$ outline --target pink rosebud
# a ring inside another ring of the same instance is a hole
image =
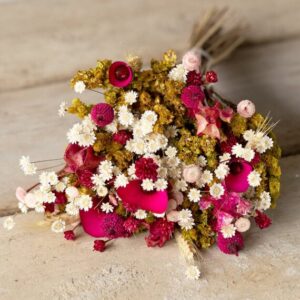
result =
[[[109,69],[109,80],[112,85],[116,87],[122,88],[127,86],[131,83],[133,78],[133,74],[132,70],[129,65],[124,62],[118,61],[113,63],[112,63]]]
[[[234,112],[232,108],[228,107],[227,108],[220,110],[220,116],[221,120],[225,122],[230,123],[232,118],[234,114]]]
[[[239,103],[237,107],[237,111],[242,117],[246,118],[250,118],[254,115],[255,111],[256,111],[255,106],[253,102],[249,100],[244,100],[240,102]]]
[[[205,97],[205,95],[204,93],[200,87],[195,85],[191,85],[186,87],[182,90],[181,99],[184,105],[188,108],[195,110],[197,110],[200,104],[202,104],[203,101]]]
[[[128,140],[132,138],[132,134],[128,131],[124,130],[122,130],[118,131],[119,132],[113,134],[113,141],[117,142],[122,145],[125,145]]]
[[[242,233],[248,231],[250,228],[251,224],[249,219],[241,217],[242,218],[240,218],[235,222],[235,226],[237,230],[237,231]]]
[[[102,240],[95,240],[94,243],[94,248],[93,246],[94,251],[103,252],[105,251],[106,247],[106,242]]]
[[[95,105],[94,105],[91,111],[91,118],[95,124],[99,126],[100,127],[104,127],[112,122],[114,118],[114,111],[112,107],[109,104],[105,103],[99,103]]]
[[[256,214],[255,219],[256,224],[258,225],[260,229],[264,229],[269,227],[272,223],[272,221],[266,214],[261,212],[258,210],[256,210]]]
[[[194,50],[189,50],[191,51],[186,52],[183,57],[182,60],[183,65],[186,70],[189,71],[198,71],[199,73],[199,69],[201,64],[200,54],[199,52]]]
[[[183,172],[183,176],[184,180],[188,182],[189,183],[194,183],[198,180],[200,179],[201,173],[201,168],[200,170],[199,166],[194,165],[190,165],[185,167],[184,166]]]
[[[64,238],[67,240],[75,240],[76,238],[75,234],[73,230],[67,230],[69,231],[65,231],[64,234]]]
[[[168,221],[173,222],[178,222],[179,220],[179,212],[174,210],[168,213],[167,214],[166,216]]]
[[[112,205],[117,206],[118,205],[118,201],[116,197],[114,196],[116,195],[110,194],[109,194],[108,198],[109,196],[109,201]]]
[[[21,187],[17,187],[16,192],[16,197],[18,200],[19,201],[23,203],[24,203],[24,200],[27,193],[26,193],[25,189],[24,189]]]

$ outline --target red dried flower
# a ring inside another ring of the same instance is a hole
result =
[[[174,223],[168,221],[164,219],[160,219],[155,222],[151,224],[149,230],[149,234],[145,239],[148,247],[153,247],[157,246],[161,247],[169,240],[170,240],[174,231]]]
[[[67,230],[69,231],[65,231],[64,234],[64,238],[67,240],[75,240],[76,238],[75,234],[73,230]]]
[[[124,223],[123,225],[125,229],[128,233],[133,234],[137,232],[142,223],[141,221],[136,219],[132,217],[129,217]]]
[[[222,153],[230,153],[231,155],[232,148],[237,142],[237,140],[235,136],[234,136],[232,132],[231,131],[228,135],[227,140],[221,143],[221,149]]]
[[[125,130],[121,130],[117,132],[118,133],[113,134],[113,141],[117,142],[122,145],[125,145],[128,140],[132,138],[132,134],[129,132]]]
[[[201,73],[199,73],[195,71],[190,71],[189,73],[188,71],[187,78],[187,85],[201,85],[202,83],[202,77]]]
[[[124,62],[118,61],[113,63],[112,63],[109,69],[109,80],[112,85],[116,87],[122,88],[128,86],[131,82],[133,78],[133,74],[132,70],[129,65]]]
[[[108,213],[110,214],[106,214],[103,220],[103,228],[104,236],[111,239],[122,237],[126,237],[128,235],[127,234],[123,225],[124,223],[124,219],[120,216],[115,213]]]
[[[149,179],[156,181],[157,179],[158,174],[157,173],[158,166],[152,158],[146,158],[142,157],[135,162],[135,170],[136,168],[135,174],[140,180]]]
[[[205,95],[201,88],[199,86],[193,85],[191,85],[186,87],[182,90],[181,99],[184,105],[188,108],[196,110],[199,106],[200,103],[202,103],[205,97]]]
[[[81,185],[88,188],[93,188],[92,178],[93,174],[90,170],[84,169],[86,170],[78,170],[76,173],[76,174]]]
[[[68,201],[67,200],[66,196],[64,192],[54,192],[56,197],[55,202],[55,204],[64,204]]]
[[[255,221],[257,225],[258,225],[260,229],[264,229],[269,227],[272,223],[272,220],[264,213],[263,213],[258,210],[256,210],[256,214]]]
[[[100,103],[95,105],[94,105],[91,111],[91,118],[95,124],[99,126],[99,127],[103,127],[109,124],[113,121],[114,117],[114,111],[112,107],[109,104],[105,103]]]
[[[207,71],[206,74],[206,81],[209,83],[215,83],[219,80],[218,79],[216,72],[212,71]]]
[[[220,232],[218,235],[217,240],[217,244],[219,248],[223,253],[228,254],[233,254],[238,255],[238,252],[244,248],[244,240],[242,235],[238,232],[236,232],[234,236],[231,238],[224,238],[222,234]]]
[[[55,208],[55,203],[43,203],[44,209],[45,207],[45,212],[52,213],[54,212]]]
[[[102,240],[95,240],[94,243],[94,248],[93,246],[94,251],[103,252],[105,251],[106,247],[106,242]]]

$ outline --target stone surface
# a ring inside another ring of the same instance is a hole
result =
[[[202,275],[201,280],[194,282],[185,278],[186,263],[180,256],[175,242],[171,241],[161,249],[147,248],[142,235],[128,239],[118,239],[104,253],[92,252],[93,239],[81,233],[75,242],[65,241],[61,234],[53,234],[46,222],[41,222],[42,217],[33,213],[26,215],[18,215],[15,219],[17,224],[13,230],[8,232],[0,228],[0,253],[1,261],[0,284],[0,298],[4,300],[13,299],[35,299],[131,299],[170,299],[174,300],[195,299],[239,299],[260,300],[269,299],[280,300],[285,299],[294,300],[299,299],[300,289],[299,233],[300,227],[299,215],[300,179],[300,155],[283,159],[283,192],[277,209],[271,212],[273,224],[269,229],[261,231],[253,227],[246,237],[246,249],[240,253],[239,257],[224,255],[215,247],[207,251],[201,251],[202,257],[201,265]]]
[[[255,43],[286,39],[292,37],[299,36],[300,30],[299,18],[300,2],[296,0],[254,0],[250,1],[234,0],[163,0],[129,0],[123,1],[113,0],[109,1],[85,0],[83,5],[82,0],[53,0],[49,1],[33,0],[6,0],[0,2],[0,38],[1,42],[0,53],[0,91],[22,88],[39,84],[55,82],[68,78],[75,70],[94,64],[95,60],[103,57],[122,58],[127,52],[135,52],[142,55],[147,59],[157,56],[164,50],[171,48],[182,51],[186,50],[188,40],[194,20],[202,17],[204,9],[214,6],[223,7],[228,5],[233,12],[233,19],[241,19],[244,23],[249,25],[245,33],[248,40]]]

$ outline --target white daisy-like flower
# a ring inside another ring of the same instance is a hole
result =
[[[246,131],[243,133],[243,135],[244,139],[249,142],[250,141],[254,139],[255,137],[255,131],[251,129]]]
[[[216,177],[220,180],[224,180],[227,175],[228,175],[230,170],[229,169],[228,165],[224,163],[222,163],[215,169],[215,173]]]
[[[152,191],[154,188],[154,182],[150,179],[145,179],[143,180],[141,185],[144,190],[147,191]]]
[[[85,147],[92,146],[96,140],[95,132],[85,125],[80,123],[75,123],[72,128],[68,131],[67,136],[68,141],[72,144],[76,144],[76,143],[80,146]]]
[[[167,157],[171,158],[175,158],[177,154],[177,149],[174,147],[170,146],[166,149],[165,153]]]
[[[18,207],[23,214],[26,214],[28,211],[28,207],[22,202],[18,202]]]
[[[101,178],[104,182],[109,180],[112,179],[113,175],[113,167],[112,162],[108,160],[105,160],[101,162],[98,169],[99,173],[99,174]]]
[[[201,176],[201,182],[203,182],[205,184],[209,184],[213,179],[213,173],[211,171],[207,170],[203,171],[203,172]]]
[[[266,136],[264,136],[256,143],[255,147],[258,153],[259,152],[261,154],[265,153],[267,150],[272,148],[273,146],[273,141],[270,137]]]
[[[159,179],[155,182],[155,187],[157,191],[161,191],[166,190],[168,186],[168,182],[164,179],[161,178]]]
[[[124,98],[125,96],[125,102],[130,105],[134,104],[135,103],[136,103],[138,95],[138,93],[132,90],[131,90],[127,92],[126,91]]]
[[[97,187],[99,186],[103,186],[104,184],[104,182],[100,174],[94,174],[91,178],[93,185]]]
[[[119,174],[116,178],[114,182],[114,184],[115,188],[124,187],[126,187],[129,182],[127,177],[123,174]]]
[[[223,163],[228,162],[231,158],[231,154],[229,153],[224,153],[223,155],[219,156],[219,159],[221,163]]]
[[[178,222],[179,226],[183,229],[188,230],[192,229],[195,224],[194,221],[191,210],[187,209],[181,209],[183,210],[179,211],[178,217],[179,221]]]
[[[127,172],[131,179],[135,179],[137,178],[135,174],[136,171],[135,164],[131,164],[127,170]]]
[[[116,119],[114,119],[113,122],[112,122],[109,124],[105,126],[105,130],[112,133],[116,133],[118,131],[118,127],[117,124],[118,124]]]
[[[258,205],[258,209],[261,210],[266,210],[270,208],[271,204],[271,198],[270,193],[269,193],[265,191],[260,194],[260,201]]]
[[[139,155],[141,155],[145,153],[146,149],[146,145],[143,139],[135,139],[132,144],[132,151],[130,152],[133,152]]]
[[[188,197],[190,201],[195,203],[199,202],[201,195],[200,191],[198,190],[199,189],[194,188],[190,189],[190,190],[188,194]]]
[[[67,104],[64,100],[59,106],[58,113],[59,117],[64,117],[67,110]]]
[[[198,280],[200,277],[201,273],[198,267],[193,265],[188,267],[185,273],[187,278],[190,280]]]
[[[142,121],[144,121],[148,122],[152,125],[154,125],[156,122],[158,118],[156,113],[154,111],[148,110],[144,112],[141,118]]]
[[[15,222],[13,218],[12,217],[8,217],[4,219],[3,224],[3,228],[7,230],[8,230],[8,231],[13,229],[15,225]]]
[[[97,129],[97,127],[96,125],[93,121],[91,117],[91,114],[88,114],[90,115],[85,116],[83,120],[82,121],[82,125],[85,131],[92,131]]]
[[[248,176],[248,182],[251,187],[256,187],[260,185],[261,180],[261,176],[258,172],[254,170],[254,171],[251,172]]]
[[[37,203],[34,208],[35,210],[35,212],[40,213],[44,213],[45,212],[45,208],[43,204],[44,203]]]
[[[77,93],[81,94],[85,91],[86,87],[85,83],[82,81],[77,81],[74,86],[74,91]]]
[[[44,193],[44,202],[47,203],[54,203],[56,199],[56,197],[54,193],[52,192],[46,192],[48,193]]]
[[[146,218],[147,216],[147,214],[145,210],[139,209],[134,213],[135,218],[139,219],[141,220]]]
[[[107,187],[103,186],[99,186],[96,188],[96,192],[99,197],[104,197],[108,194],[108,190]]]
[[[181,179],[183,180],[177,180],[175,183],[175,188],[179,191],[185,192],[186,191],[188,186],[185,180]]]
[[[124,105],[119,107],[118,117],[119,123],[127,128],[128,127],[132,125],[133,125],[134,119],[134,117],[132,113],[128,110],[127,106]]]
[[[57,174],[53,171],[52,172],[48,172],[48,176],[47,174],[48,178],[49,184],[53,186],[54,185],[55,185],[59,182]]]
[[[73,186],[69,186],[71,187],[67,187],[65,191],[66,194],[68,198],[73,199],[79,196],[79,192],[77,188]]]
[[[69,202],[66,206],[66,212],[68,215],[75,216],[79,215],[79,207],[72,201],[73,202]]]
[[[232,154],[233,154],[237,157],[241,158],[242,157],[244,153],[244,149],[242,145],[238,143],[236,144],[232,147]]]
[[[150,139],[149,139],[146,145],[146,148],[147,152],[151,153],[155,153],[156,152],[159,150],[160,150],[160,144],[158,140],[154,138]]]
[[[255,153],[252,149],[248,148],[245,148],[243,152],[242,158],[248,162],[250,162],[254,159],[255,155]]]
[[[64,192],[64,191],[66,188],[66,184],[64,182],[60,181],[54,186],[56,187],[54,187],[56,192]]]
[[[139,122],[137,123],[141,131],[142,136],[141,134],[139,137],[142,137],[148,134],[152,133],[153,129],[153,124],[145,120],[146,121],[141,121],[139,124]],[[134,136],[136,135],[134,132]]]
[[[156,134],[156,137],[160,145],[160,146],[161,149],[165,149],[166,148],[168,144],[168,140],[167,137],[162,134]]]
[[[183,82],[185,83],[187,79],[187,75],[188,71],[184,68],[183,64],[178,64],[169,72],[168,76],[171,80]]]
[[[156,172],[158,172],[158,176],[162,178],[166,178],[168,174],[168,169],[164,167],[159,167],[158,171]]]
[[[89,195],[80,195],[76,200],[76,204],[78,205],[79,209],[86,211],[88,211],[91,207],[92,209],[93,204],[92,199]]]
[[[215,198],[218,199],[219,199],[223,196],[225,191],[223,186],[221,185],[223,184],[216,183],[214,184],[210,187],[210,195]]]
[[[60,219],[55,221],[54,221],[51,226],[51,230],[56,233],[60,233],[64,232],[65,228],[65,221],[64,221]]]
[[[248,148],[251,148],[262,154],[263,153],[268,150],[272,148],[274,143],[272,139],[266,135],[264,135],[264,133],[260,131],[247,130],[243,135],[244,139],[248,142],[247,145]]]
[[[165,136],[168,138],[175,138],[178,134],[178,130],[176,126],[175,125],[171,125],[170,127],[169,125],[165,131]]]
[[[29,156],[22,156],[19,161],[19,166],[20,164],[21,169],[24,173],[26,175],[32,175],[36,174],[37,170],[37,168],[34,163],[31,163],[30,160]]]
[[[233,238],[231,237],[235,236],[236,231],[236,227],[232,224],[230,224],[222,226],[221,231],[222,234],[224,238]]]
[[[198,158],[198,163],[200,167],[204,168],[207,164],[207,159],[202,155],[201,154]]]
[[[108,214],[108,213],[112,213],[114,209],[114,208],[110,203],[106,202],[107,203],[102,203],[101,208],[102,211]]]

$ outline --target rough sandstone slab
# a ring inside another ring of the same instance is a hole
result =
[[[298,214],[300,206],[299,202],[300,192],[299,186],[300,176],[300,155],[283,159],[283,192],[276,211],[272,211],[273,225],[269,230],[261,231],[253,228],[246,238],[246,248],[238,257],[222,255],[215,247],[209,251],[202,251],[202,278],[196,282],[187,281],[184,274],[185,264],[180,257],[175,242],[171,242],[161,249],[147,249],[142,235],[135,238],[118,240],[104,253],[92,252],[93,239],[85,235],[80,236],[75,242],[65,241],[61,235],[52,233],[47,226],[38,226],[41,216],[34,214],[16,216],[17,225],[10,233],[0,228],[0,253],[1,261],[0,284],[0,298],[4,300],[9,299],[84,299],[170,299],[174,300],[193,299],[245,299],[262,300],[267,298],[276,300],[287,299],[291,300],[298,299],[300,288],[299,234],[300,224]]]
[[[266,1],[254,0],[250,1],[232,0],[182,0],[144,0],[108,1],[86,0],[83,5],[82,0],[62,0],[42,1],[38,0],[20,1],[5,0],[0,2],[0,38],[1,42],[0,53],[0,73],[1,91],[31,86],[48,82],[55,82],[68,78],[75,70],[94,64],[97,58],[105,57],[120,58],[129,52],[136,52],[148,59],[171,47],[177,50],[184,51],[188,45],[188,40],[194,21],[203,15],[203,10],[214,5],[218,7],[230,6],[236,16],[249,25],[246,36],[250,42],[259,43],[299,36],[300,31],[299,20],[300,1],[294,0],[270,0]]]

